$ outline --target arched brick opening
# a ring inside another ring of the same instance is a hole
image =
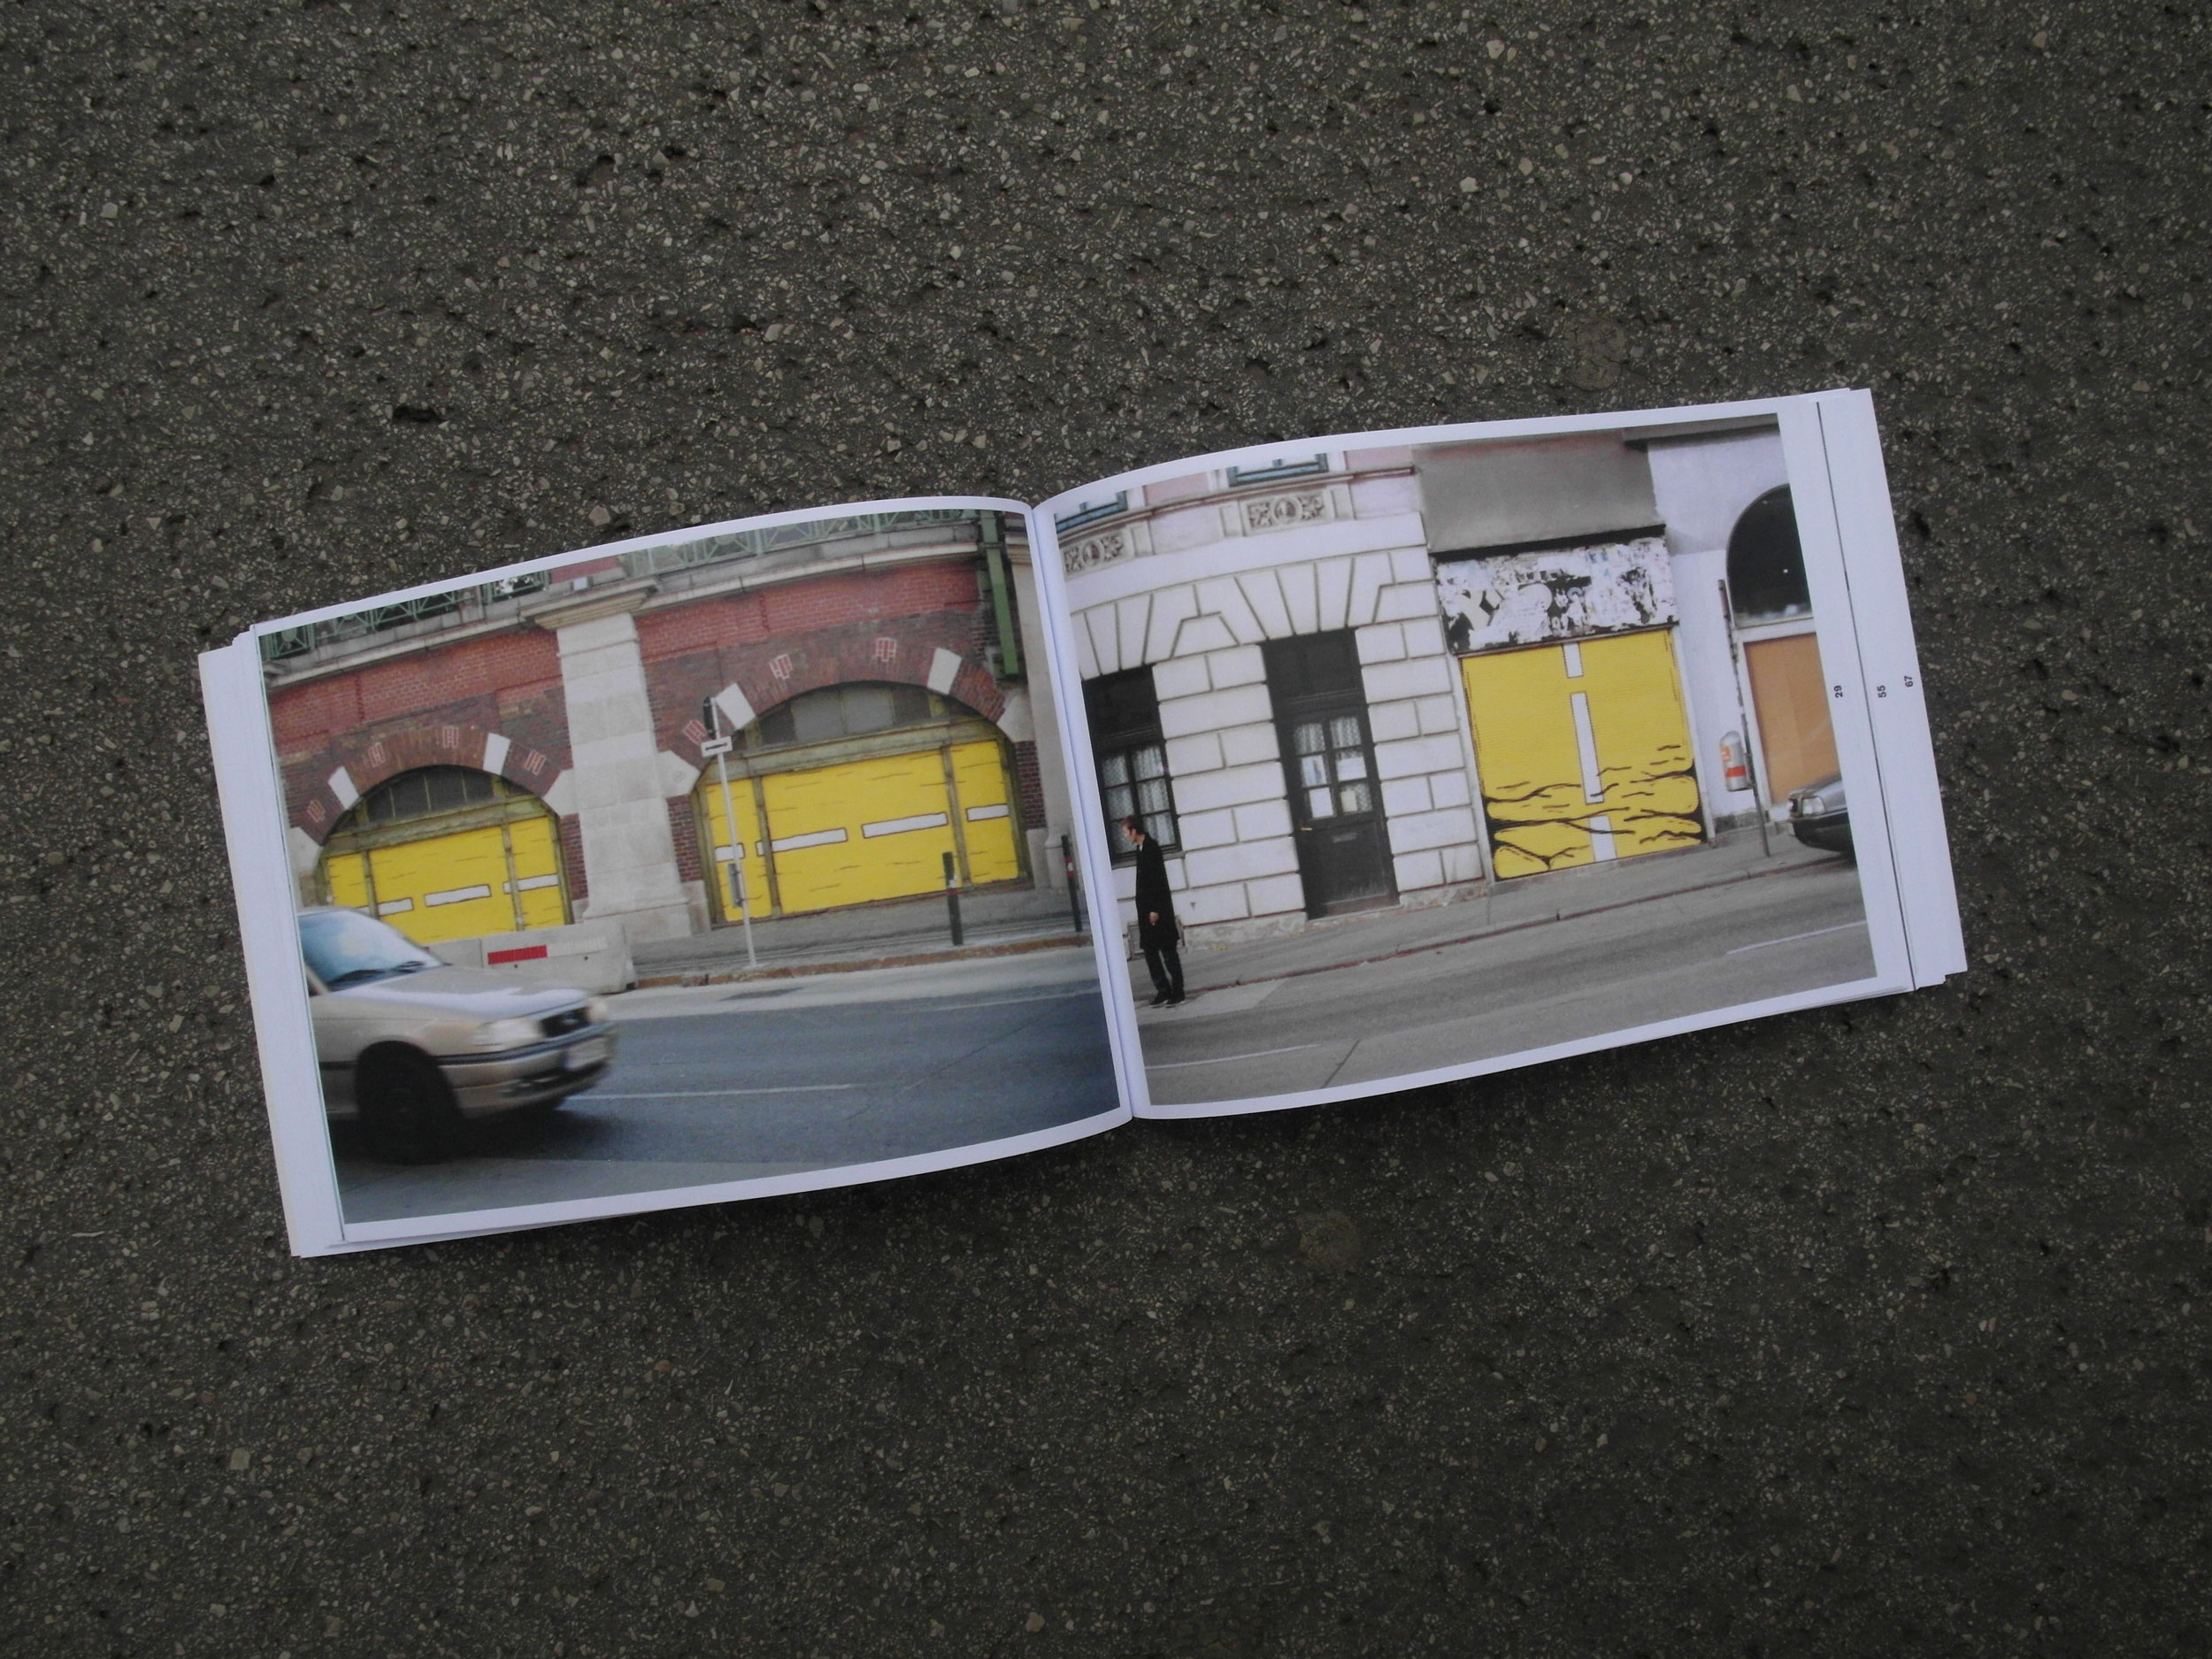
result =
[[[490,772],[542,799],[561,771],[551,757],[496,733],[458,723],[432,723],[393,732],[363,733],[345,739],[311,761],[295,763],[285,769],[289,821],[320,845],[352,805],[337,790],[342,772],[357,800],[397,774],[428,766],[459,765]]]

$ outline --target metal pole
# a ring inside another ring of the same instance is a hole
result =
[[[726,767],[726,748],[716,755],[718,776],[733,856],[731,863],[732,879],[745,939],[749,969],[758,967],[750,916],[748,889],[743,864],[743,839],[734,810],[733,795]],[[710,699],[708,704],[716,739],[724,739],[720,707]]]
[[[1070,836],[1064,832],[1061,839],[1064,869],[1070,898],[1071,923],[1078,934],[1085,932],[1085,918],[1079,887],[1079,880],[1072,854]]]
[[[943,872],[952,945],[956,948],[963,946],[964,937],[959,893],[953,853],[942,853]]]
[[[1744,747],[1744,761],[1762,834],[1763,856],[1772,856],[1770,806],[1763,801],[1759,772],[1753,764],[1753,733],[1743,696],[1743,668],[1732,615],[1732,600],[1727,581],[1724,579],[1718,582],[1718,591],[1732,661],[1732,678],[1734,681]]]

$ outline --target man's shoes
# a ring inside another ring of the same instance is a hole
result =
[[[1150,1001],[1149,1006],[1156,1008],[1167,1003],[1171,1000],[1166,992],[1159,992]]]
[[[1163,999],[1166,1006],[1178,1006],[1184,1002],[1186,999],[1182,994],[1176,994],[1166,997]]]

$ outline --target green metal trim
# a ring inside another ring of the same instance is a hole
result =
[[[992,513],[979,529],[1000,650],[999,676],[1002,680],[1018,680],[1025,678],[1020,642],[1013,615],[1013,595],[1006,561],[1002,519]]]

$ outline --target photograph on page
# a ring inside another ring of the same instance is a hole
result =
[[[1848,600],[1839,566],[1813,570],[1776,408],[1717,418],[1536,423],[1294,444],[1119,479],[1047,503],[1080,699],[1098,833],[1107,848],[1151,1109],[1296,1103],[1597,1041],[1727,1010],[1878,990],[1878,947],[1897,934],[1893,898],[1870,917],[1852,812],[1880,811],[1869,767],[1844,764],[1837,723],[1864,711],[1838,704],[1823,655],[1849,654]]]
[[[1035,1144],[1120,1111],[1094,947],[1062,847],[1071,822],[1021,514],[968,507],[906,506],[718,527],[580,553],[545,567],[256,630],[303,981],[341,1213],[348,1235],[617,1212],[636,1194],[737,1195],[743,1184]]]

